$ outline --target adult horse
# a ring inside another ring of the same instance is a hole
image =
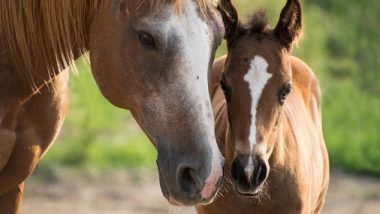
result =
[[[0,213],[16,213],[21,202],[24,181],[29,176],[60,130],[67,108],[67,73],[64,69],[77,58],[89,50],[93,74],[103,95],[114,105],[131,111],[134,117],[158,150],[157,162],[162,192],[172,205],[191,205],[210,202],[221,183],[223,159],[217,147],[214,131],[214,122],[208,88],[208,76],[215,51],[223,38],[224,29],[222,20],[213,0],[106,0],[102,1],[70,0],[35,0],[25,1],[3,0],[0,3]]]
[[[264,13],[256,13],[249,25],[243,26],[238,21],[237,12],[229,0],[222,0],[221,11],[225,20],[228,49],[228,55],[215,63],[211,87],[212,102],[216,119],[216,134],[220,147],[224,150],[226,159],[225,170],[225,181],[221,193],[221,197],[217,198],[214,203],[204,206],[198,206],[198,213],[320,213],[324,203],[329,179],[329,168],[328,157],[323,137],[320,108],[320,91],[318,82],[310,68],[299,59],[291,56],[292,46],[302,32],[302,20],[300,3],[296,0],[288,0],[286,5],[282,11],[277,25],[273,30],[268,25]]]

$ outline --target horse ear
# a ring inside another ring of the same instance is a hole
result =
[[[302,33],[302,12],[300,2],[297,0],[287,0],[287,2],[281,13],[279,20],[276,27],[274,31],[275,34],[288,49],[291,49],[293,44],[298,41],[299,37],[301,37]]]
[[[222,16],[225,27],[225,38],[229,43],[231,42],[239,35],[241,28],[239,21],[238,14],[237,10],[231,2],[231,0],[221,0],[219,6],[218,4],[218,9],[220,12]]]

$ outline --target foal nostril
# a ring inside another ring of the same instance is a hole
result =
[[[232,177],[235,181],[240,182],[238,183],[247,187],[251,186],[250,185],[245,172],[244,167],[241,162],[240,159],[236,158],[232,163],[231,169],[231,173]]]
[[[193,198],[197,196],[200,193],[201,189],[201,183],[200,179],[195,170],[189,167],[185,167],[185,168],[180,169],[178,179],[179,185],[182,192],[183,193],[187,196],[191,198]]]
[[[254,180],[256,185],[258,186],[266,179],[267,173],[267,167],[265,163],[261,161],[259,161],[257,165],[257,167],[255,167],[255,173],[254,171],[255,176]]]

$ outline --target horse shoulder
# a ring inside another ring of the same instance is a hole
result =
[[[66,113],[68,105],[68,94],[66,78],[62,72],[48,87],[46,86],[39,91],[41,92],[36,94],[23,104],[17,117],[17,125],[14,131],[15,131],[16,139],[10,156],[2,170],[0,172],[0,194],[3,194],[15,187],[25,180],[33,171],[42,156],[47,150],[56,137],[62,125],[65,113]]]
[[[0,172],[4,168],[13,150],[14,146],[16,142],[16,136],[15,129],[17,122],[17,118],[19,114],[20,109],[22,100],[27,96],[29,89],[28,90],[29,85],[22,81],[20,79],[15,73],[9,61],[3,45],[0,40],[0,145]]]

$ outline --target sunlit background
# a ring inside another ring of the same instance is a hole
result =
[[[304,36],[294,51],[294,55],[304,60],[316,74],[322,87],[323,109],[323,130],[329,153],[332,170],[332,182],[325,213],[380,213],[380,207],[373,204],[380,204],[380,32],[379,24],[380,18],[380,1],[368,0],[355,1],[339,0],[303,0]],[[30,189],[25,200],[24,213],[38,213],[30,211],[36,208],[35,196],[48,198],[60,191],[60,195],[55,201],[64,200],[65,194],[62,189],[70,187],[74,189],[88,185],[95,189],[99,186],[111,196],[107,197],[98,191],[99,196],[113,201],[101,213],[139,213],[139,209],[117,211],[114,206],[122,207],[132,196],[123,198],[127,193],[116,196],[111,193],[131,189],[135,191],[153,191],[159,199],[154,199],[152,203],[140,202],[141,213],[151,213],[184,212],[190,211],[166,208],[162,203],[166,203],[160,195],[155,166],[155,149],[128,112],[112,106],[101,95],[95,84],[88,66],[84,60],[78,60],[77,65],[80,71],[77,75],[71,74],[70,87],[71,106],[62,131],[56,143],[45,156],[31,180]],[[276,24],[285,1],[273,0],[234,0],[243,21],[247,20],[252,12],[259,8],[266,8],[272,26]],[[57,188],[57,192],[44,192],[37,188],[46,186],[47,183]],[[81,192],[70,196],[75,201],[84,199]],[[224,44],[218,51],[218,56],[225,54],[226,50]],[[103,203],[95,200],[87,203],[97,205]],[[338,195],[341,190],[348,192]],[[78,181],[78,185],[70,184]],[[65,184],[60,188],[61,183]]]

